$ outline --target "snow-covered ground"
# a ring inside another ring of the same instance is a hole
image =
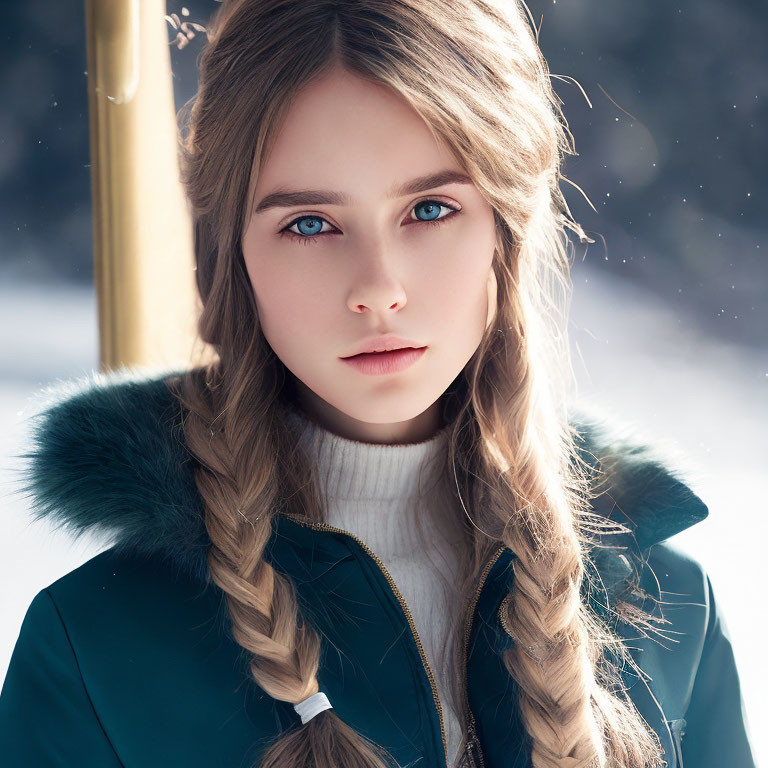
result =
[[[709,506],[709,518],[671,540],[700,560],[708,570],[735,648],[757,760],[768,763],[768,740],[757,724],[768,721],[768,710],[763,693],[766,681],[763,638],[767,627],[765,581],[760,578],[768,531],[765,489],[768,472],[768,342],[760,351],[712,341],[650,294],[577,265],[571,331],[576,379],[583,397],[597,401],[621,419],[638,425],[649,437],[666,441],[680,456],[686,479]],[[96,307],[93,289],[0,284],[0,500],[0,680],[4,677],[24,614],[35,593],[104,549],[109,542],[87,537],[75,542],[41,522],[29,522],[25,500],[13,492],[25,442],[25,418],[34,392],[56,380],[87,375],[98,369]]]

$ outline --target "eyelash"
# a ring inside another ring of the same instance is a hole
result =
[[[278,233],[281,237],[286,236],[307,245],[314,243],[321,237],[334,233],[328,232],[312,236],[302,235],[288,231],[291,227],[304,218],[314,218],[323,221],[328,221],[322,217],[313,215],[305,215],[296,218],[288,224]],[[445,203],[437,200],[427,198],[418,202],[412,206],[411,210],[424,203],[434,203],[441,207],[445,207],[453,212],[432,221],[417,220],[412,220],[416,223],[438,226],[454,217],[461,210]]]

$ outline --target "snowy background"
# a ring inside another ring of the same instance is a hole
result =
[[[597,214],[571,185],[563,185],[573,214],[597,242],[576,249],[571,337],[580,394],[677,450],[691,486],[710,507],[708,519],[670,540],[700,560],[708,570],[734,646],[757,758],[768,766],[768,737],[758,724],[767,722],[765,647],[768,599],[762,569],[768,531],[765,487],[768,476],[768,287],[766,106],[768,98],[768,5],[747,0],[658,3],[534,0],[528,4],[538,26],[542,16],[540,42],[555,80],[579,154],[568,159],[565,175],[587,192]],[[0,328],[0,678],[4,676],[24,613],[36,592],[102,550],[107,543],[85,538],[72,542],[42,523],[31,523],[23,501],[13,494],[15,455],[24,450],[27,411],[37,390],[57,380],[88,375],[98,368],[96,308],[93,283],[83,5],[31,0],[4,7],[4,44],[0,51]],[[201,49],[200,36],[183,49],[171,48],[177,109],[196,88],[195,60]],[[190,19],[204,23],[215,1],[186,2]],[[168,11],[182,14],[182,4],[168,1]]]

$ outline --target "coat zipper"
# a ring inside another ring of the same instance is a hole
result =
[[[432,689],[433,698],[438,715],[444,752],[446,768],[449,767],[447,742],[442,709],[434,676],[425,653],[409,607],[382,560],[373,552],[363,540],[348,531],[323,522],[309,520],[299,515],[288,513],[280,513],[285,517],[307,527],[340,533],[351,538],[357,542],[378,566],[389,583],[405,614],[409,624]],[[465,721],[468,725],[468,735],[465,755],[472,750],[479,758],[479,763],[473,763],[483,768],[484,764],[475,730],[475,720],[469,708],[469,699],[466,691],[467,675],[466,665],[468,640],[471,630],[474,609],[485,580],[493,565],[506,547],[502,546],[496,552],[484,569],[474,595],[465,628],[463,655],[465,703]]]
[[[465,626],[462,667],[464,674],[464,683],[463,687],[464,697],[465,721],[467,725],[467,738],[463,757],[460,763],[461,768],[483,768],[485,764],[478,737],[476,733],[475,718],[470,708],[468,691],[467,652],[473,621],[475,608],[481,592],[490,571],[506,548],[506,546],[501,546],[496,550],[491,558],[486,564],[482,572],[467,615]]]

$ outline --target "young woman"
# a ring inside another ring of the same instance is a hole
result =
[[[29,486],[37,515],[51,515],[76,533],[94,528],[115,533],[115,545],[38,593],[25,616],[0,700],[0,752],[4,766],[347,768],[482,766],[497,768],[753,767],[733,653],[704,568],[663,540],[706,517],[706,508],[654,451],[572,401],[565,327],[569,263],[566,228],[584,236],[560,193],[560,166],[571,140],[525,7],[501,0],[360,0],[225,1],[212,20],[182,154],[183,175],[194,218],[201,335],[219,354],[213,365],[144,378],[125,371],[98,377],[45,410],[37,428]]]

